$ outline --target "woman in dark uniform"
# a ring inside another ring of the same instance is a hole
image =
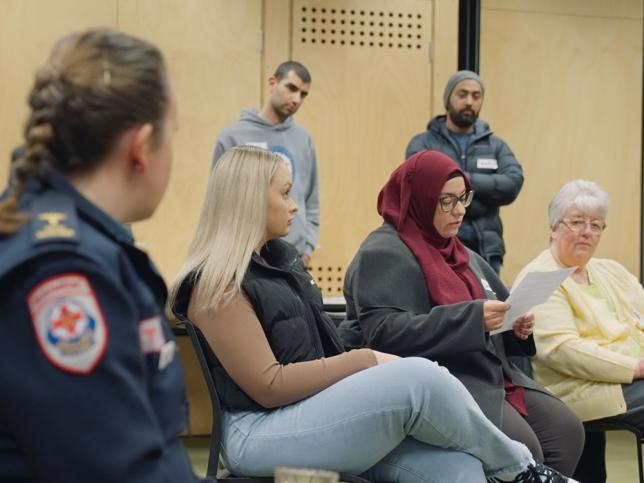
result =
[[[70,35],[57,43],[48,62],[38,71],[29,98],[30,112],[24,134],[24,152],[13,162],[11,183],[0,204],[0,304],[4,312],[1,319],[0,366],[0,481],[82,483],[114,482],[118,483],[199,482],[178,437],[184,426],[185,406],[182,373],[171,332],[164,316],[165,285],[147,256],[135,247],[130,233],[122,225],[151,217],[167,186],[172,159],[172,140],[176,126],[176,106],[161,53],[150,43],[111,30],[99,29]]]

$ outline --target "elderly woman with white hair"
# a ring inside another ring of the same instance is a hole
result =
[[[534,308],[535,325],[534,332],[537,353],[533,360],[535,378],[568,405],[583,422],[605,418],[624,420],[644,429],[644,353],[644,291],[637,278],[614,260],[593,258],[605,227],[609,203],[607,192],[594,182],[583,180],[574,180],[563,186],[549,204],[550,246],[523,268],[515,284],[529,272],[554,270],[566,267],[576,267],[575,271],[555,292],[546,303]],[[604,481],[595,468],[591,481]],[[591,460],[604,462],[595,454]]]

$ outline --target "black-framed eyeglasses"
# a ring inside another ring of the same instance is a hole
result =
[[[444,194],[440,196],[439,201],[440,207],[443,212],[448,213],[452,212],[455,208],[459,201],[464,207],[468,207],[471,203],[473,199],[474,191],[470,190],[465,192],[461,196],[457,196],[452,194]]]
[[[574,232],[581,232],[588,226],[591,232],[595,234],[599,234],[603,232],[606,227],[606,223],[598,220],[585,220],[581,219],[567,220],[562,219],[560,223],[567,227],[570,230]]]

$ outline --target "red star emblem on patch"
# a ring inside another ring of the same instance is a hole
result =
[[[70,334],[75,334],[77,327],[77,322],[82,319],[82,314],[78,311],[71,312],[67,306],[63,306],[60,310],[60,314],[58,318],[52,322],[53,328],[56,330],[63,328]]]
[[[104,315],[90,282],[84,274],[68,273],[47,278],[35,286],[27,295],[27,303],[36,340],[45,357],[57,368],[74,374],[83,375],[91,373],[104,356],[108,341],[108,329]]]

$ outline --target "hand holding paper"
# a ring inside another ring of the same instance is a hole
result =
[[[526,313],[535,306],[546,302],[557,287],[572,273],[576,270],[576,267],[563,269],[549,272],[532,272],[528,274],[512,292],[505,302],[510,304],[511,308],[506,312],[502,326],[498,329],[491,331],[490,334],[502,332],[512,329],[515,320]]]
[[[533,333],[534,321],[534,315],[529,312],[524,315],[519,317],[514,321],[513,326],[513,330],[516,337],[522,340],[526,340]]]
[[[492,333],[502,327],[505,315],[511,306],[504,302],[497,300],[485,300],[483,307],[483,315],[485,330]]]

